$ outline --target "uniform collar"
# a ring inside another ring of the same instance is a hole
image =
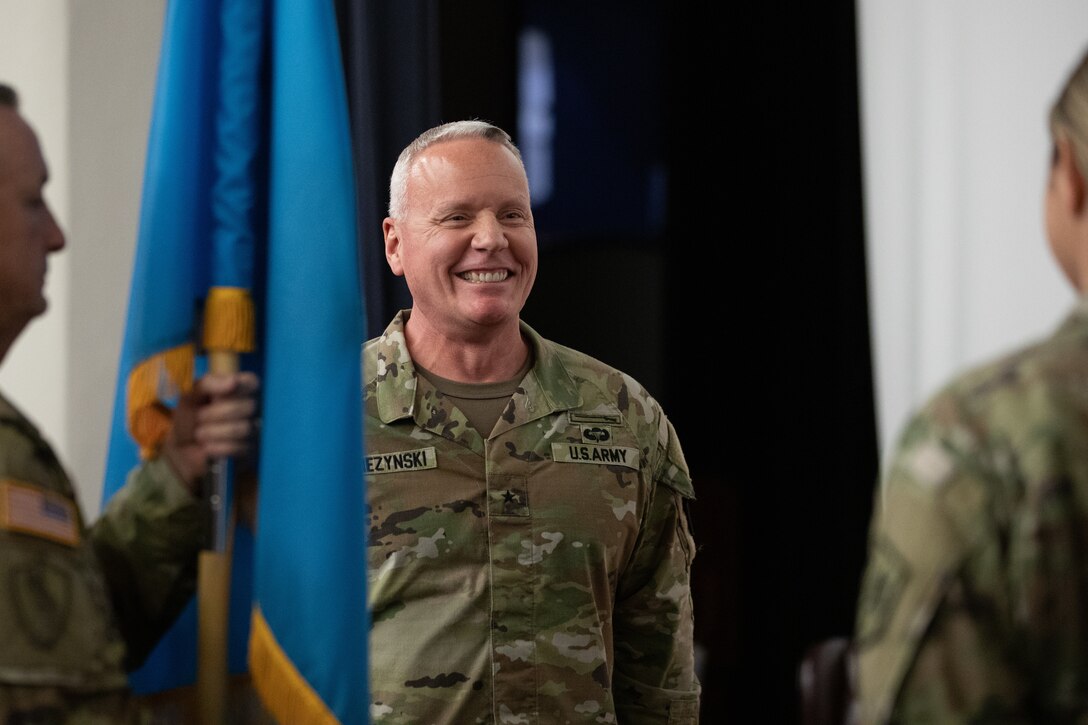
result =
[[[542,337],[521,320],[519,329],[532,348],[534,363],[512,398],[514,405],[504,413],[494,433],[537,419],[559,410],[570,409],[582,404],[577,386],[561,360],[554,344]],[[378,416],[384,424],[405,418],[413,418],[421,425],[416,407],[417,374],[407,349],[404,327],[411,310],[400,310],[374,345],[372,354],[367,356],[366,380],[374,380]]]
[[[1088,324],[1088,294],[1080,297],[1073,306],[1071,311],[1068,313],[1055,332],[1055,336],[1064,336],[1068,334],[1082,334]]]
[[[21,422],[28,422],[28,420],[22,412],[2,394],[0,394],[0,420],[13,420]]]

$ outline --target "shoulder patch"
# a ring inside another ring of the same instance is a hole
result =
[[[43,559],[32,559],[16,566],[9,571],[6,582],[19,628],[26,638],[35,648],[45,651],[52,651],[70,624],[73,600],[73,577],[71,573]]]
[[[0,528],[54,541],[72,547],[78,546],[81,536],[79,518],[75,503],[63,495],[32,484],[11,479],[1,479],[0,484]]]
[[[862,648],[880,639],[885,633],[899,603],[910,575],[910,564],[889,539],[881,537],[874,544],[862,585],[858,608],[858,620],[855,640],[858,647]]]

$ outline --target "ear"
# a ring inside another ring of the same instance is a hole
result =
[[[1084,176],[1078,166],[1074,147],[1068,137],[1062,134],[1055,141],[1056,158],[1054,164],[1054,180],[1059,186],[1059,191],[1062,201],[1075,216],[1082,217],[1088,214],[1088,199],[1086,195],[1088,191]]]
[[[385,251],[385,255],[391,271],[397,276],[404,276],[404,268],[400,256],[400,245],[401,241],[398,235],[395,222],[390,216],[383,220],[383,231]]]

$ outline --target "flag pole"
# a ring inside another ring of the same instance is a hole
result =
[[[201,725],[222,725],[226,722],[228,671],[228,629],[234,514],[234,506],[228,508],[229,484],[227,460],[220,458],[210,462],[208,481],[210,488],[208,496],[212,515],[212,533],[209,547],[201,551],[198,560],[198,649],[197,696]],[[209,372],[230,374],[239,371],[239,356],[237,352],[214,350],[208,352]]]
[[[252,288],[259,192],[256,166],[262,149],[263,82],[260,74],[265,65],[267,0],[222,0],[220,4],[221,44],[218,68],[219,93],[215,121],[215,182],[212,188],[212,281],[204,307],[203,346],[206,352],[209,373],[232,374],[240,370],[240,353],[255,350],[255,307],[248,291]],[[231,479],[229,459],[211,461],[209,497],[214,517],[211,548],[200,552],[198,578],[198,659],[197,688],[202,725],[224,725],[228,700],[229,660],[228,631],[233,537],[237,506],[230,490]]]

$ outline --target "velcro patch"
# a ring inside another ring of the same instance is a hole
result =
[[[582,424],[580,426],[582,441],[594,444],[601,444],[608,443],[612,437],[610,426],[605,424]]]
[[[572,411],[568,413],[568,420],[573,424],[618,425],[622,424],[622,417],[617,414],[595,414],[577,413]]]
[[[910,567],[905,558],[888,538],[879,537],[871,551],[867,569],[864,575],[858,607],[857,629],[855,640],[859,648],[869,646],[883,637],[900,602],[904,590],[911,574]]]
[[[432,469],[437,467],[437,457],[435,448],[433,446],[412,450],[371,455],[366,456],[366,474],[379,474]]]
[[[78,513],[74,502],[61,494],[28,483],[4,478],[0,483],[0,528],[50,540],[73,547],[78,546],[81,538]]]
[[[561,443],[552,443],[552,458],[554,462],[606,465],[616,465],[638,470],[639,464],[639,452],[637,448],[630,447]]]
[[[488,477],[488,491],[489,513],[493,516],[504,516],[527,517],[531,514],[526,476],[497,474]]]

